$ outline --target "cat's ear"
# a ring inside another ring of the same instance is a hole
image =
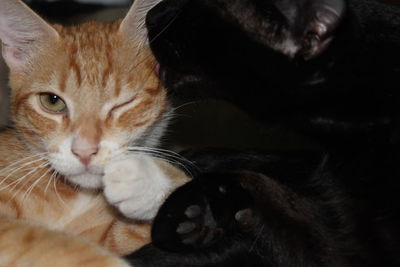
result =
[[[147,12],[163,0],[135,0],[132,6],[128,12],[126,16],[121,23],[120,30],[123,34],[129,41],[140,40],[141,43],[148,43],[147,31],[145,21]]]
[[[334,32],[343,17],[345,13],[346,5],[345,0],[278,0],[274,3],[286,20],[289,32],[287,45],[292,46],[283,51],[283,52],[289,56],[299,55],[306,59],[312,58],[318,55],[326,49],[334,36]]]
[[[46,45],[48,45],[51,40],[55,40],[59,37],[57,31],[49,25],[22,2],[18,0],[0,0],[0,37],[2,44],[2,54],[5,61],[11,70],[22,71],[29,63],[31,57]]]

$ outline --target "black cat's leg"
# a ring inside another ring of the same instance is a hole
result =
[[[161,208],[157,216],[154,221],[152,235],[153,243],[159,247],[172,251],[189,251],[201,248],[207,248],[212,246],[231,232],[240,231],[241,228],[251,223],[252,209],[252,200],[250,194],[242,188],[238,179],[240,175],[236,173],[211,173],[204,174],[182,187],[172,194]]]

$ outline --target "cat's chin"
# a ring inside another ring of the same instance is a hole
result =
[[[102,187],[102,175],[98,174],[86,173],[81,174],[68,176],[65,176],[67,180],[72,183],[88,189],[97,189]]]

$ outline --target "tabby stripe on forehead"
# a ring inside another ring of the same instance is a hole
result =
[[[59,89],[61,92],[65,92],[66,88],[66,85],[68,77],[68,72],[66,68],[63,68],[60,75],[59,80]]]
[[[104,70],[103,74],[102,87],[105,88],[108,80],[111,75],[111,74],[113,67],[112,61],[111,58],[111,54],[112,48],[110,43],[107,43],[107,53],[104,54],[106,54],[107,64]]]
[[[76,45],[74,43],[71,47],[70,60],[70,67],[74,70],[76,74],[78,87],[80,87],[82,82],[82,80],[81,71],[76,59],[77,51],[78,50]]]

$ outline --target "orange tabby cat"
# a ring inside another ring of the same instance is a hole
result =
[[[148,48],[144,19],[146,12],[161,0],[136,0],[124,20],[112,24],[90,23],[67,28],[57,25],[50,26],[19,0],[0,0],[0,38],[2,42],[2,54],[10,70],[10,77],[12,116],[15,128],[0,132],[0,266],[128,266],[114,254],[123,255],[131,252],[149,241],[149,224],[161,203],[172,189],[185,182],[186,178],[182,172],[170,165],[145,155],[149,153],[164,154],[155,148],[167,124],[170,111],[165,92],[156,75],[156,63]]]

